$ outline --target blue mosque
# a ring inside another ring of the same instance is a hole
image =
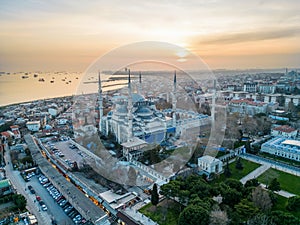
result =
[[[181,109],[176,110],[176,88],[177,84],[176,79],[176,71],[174,77],[172,95],[172,108],[161,111],[157,109],[153,100],[147,99],[141,94],[142,85],[141,73],[139,76],[139,81],[137,93],[132,93],[130,71],[129,69],[127,95],[122,95],[114,96],[112,100],[113,104],[112,110],[107,115],[103,115],[103,100],[100,73],[98,79],[98,91],[99,119],[99,130],[102,134],[107,135],[111,133],[115,136],[118,143],[122,144],[133,140],[138,140],[150,144],[158,144],[160,143],[171,135],[174,136],[178,134],[188,127],[189,128],[208,124],[211,121],[209,116]]]

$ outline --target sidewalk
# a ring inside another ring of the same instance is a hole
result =
[[[254,179],[258,177],[270,168],[270,165],[263,165],[259,167],[241,179],[240,178],[240,182],[244,185],[248,180]]]
[[[282,196],[286,198],[289,198],[297,195],[290,193],[286,191],[281,190],[277,192],[273,192],[275,193]],[[265,184],[260,184],[260,186],[267,190],[269,189],[267,189]]]
[[[266,171],[271,167],[272,167],[270,163],[266,163],[265,165],[264,162],[260,161],[260,163],[263,163],[260,167],[256,169],[241,179],[240,178],[240,182],[244,185],[248,180],[254,179],[258,177]],[[294,196],[296,195],[283,190],[281,190],[277,192],[273,192],[275,193],[282,196],[286,198],[289,198]],[[267,190],[266,185],[261,183],[260,186]]]

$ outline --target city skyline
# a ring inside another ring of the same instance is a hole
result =
[[[276,1],[253,1],[249,2],[227,1],[192,1],[188,3],[181,1],[171,2],[160,2],[130,1],[125,3],[121,1],[106,2],[91,1],[85,4],[80,2],[63,1],[59,2],[33,1],[22,2],[18,1],[2,3],[2,11],[0,15],[1,36],[0,49],[0,70],[5,71],[34,70],[72,70],[83,71],[97,58],[115,48],[135,42],[144,41],[163,41],[183,47],[199,56],[213,69],[225,68],[230,69],[297,67],[300,54],[300,47],[298,43],[300,35],[299,16],[300,3],[292,0],[283,2]],[[179,53],[172,56],[180,62],[183,56]]]

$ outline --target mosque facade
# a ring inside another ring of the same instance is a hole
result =
[[[100,73],[99,77],[98,103],[99,107],[99,131],[105,135],[113,134],[116,138],[117,142],[121,144],[137,138],[142,140],[150,144],[158,144],[160,143],[171,135],[175,135],[183,130],[196,126],[207,125],[210,121],[210,117],[206,115],[200,114],[194,112],[186,111],[182,109],[176,109],[176,71],[174,75],[172,98],[172,108],[162,111],[157,110],[154,100],[146,99],[141,93],[141,73],[139,79],[138,93],[132,93],[130,73],[129,69],[128,84],[128,94],[115,96],[113,98],[113,108],[107,115],[103,116],[103,101],[101,84]],[[177,114],[182,116],[176,116]]]

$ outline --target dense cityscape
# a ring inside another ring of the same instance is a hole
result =
[[[217,75],[217,84],[209,86],[207,81],[203,81],[199,84],[189,82],[178,72],[171,75],[173,86],[163,94],[155,92],[148,93],[144,76],[140,74],[131,75],[124,73],[123,79],[128,83],[119,94],[117,90],[103,92],[100,72],[96,81],[98,88],[97,93],[40,100],[1,107],[1,198],[4,205],[1,215],[1,223],[23,221],[27,224],[127,224],[171,224],[171,219],[180,224],[193,224],[202,218],[203,224],[238,224],[247,221],[248,224],[299,224],[299,195],[300,157],[299,124],[300,74],[296,71],[287,69],[281,73],[257,72],[253,74],[244,73],[223,76]],[[222,144],[215,149],[214,154],[205,154],[215,116],[214,110],[225,106],[227,118],[222,127],[225,133]],[[176,151],[189,152],[192,148],[192,152],[184,164],[166,172],[162,172],[154,166],[167,159]],[[183,95],[176,87],[180,85],[195,107],[193,112],[180,108],[176,101]],[[119,167],[109,165],[112,161],[123,165]],[[154,205],[158,214],[162,213],[159,217],[153,216]],[[104,167],[101,160],[110,161]],[[183,138],[188,131],[190,138]],[[117,173],[117,178],[109,175]],[[162,217],[168,210],[171,212]],[[79,99],[85,100],[78,104]]]
[[[300,14],[300,0],[259,0],[246,1],[228,0],[150,1],[140,0],[82,1],[60,0],[8,0],[1,2],[0,21],[0,225],[211,225],[300,225]]]

